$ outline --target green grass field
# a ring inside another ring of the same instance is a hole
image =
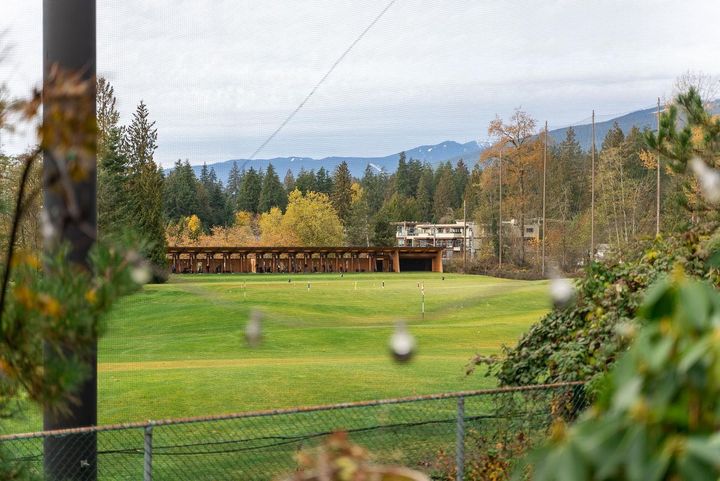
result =
[[[143,291],[124,300],[108,318],[108,330],[99,347],[99,423],[110,423],[372,399],[489,387],[495,383],[479,374],[465,377],[464,368],[474,353],[496,354],[502,344],[511,344],[549,309],[545,282],[515,281],[476,276],[427,273],[380,274],[353,274],[264,275],[195,275],[175,276],[165,285],[146,286]],[[409,364],[396,364],[389,355],[388,342],[395,320],[406,320],[418,343],[418,355]],[[244,326],[252,307],[264,312],[262,345],[254,350],[244,344]],[[424,283],[426,298],[425,320],[420,315],[421,294],[417,283]]]
[[[545,282],[515,281],[476,276],[424,273],[397,274],[301,275],[276,275],[189,275],[172,277],[168,284],[148,286],[120,303],[107,320],[108,329],[99,346],[99,420],[101,424],[352,401],[492,387],[495,382],[479,373],[466,377],[464,368],[474,353],[493,354],[504,344],[511,344],[549,309]],[[432,464],[443,453],[454,453],[456,401],[451,399],[425,402],[171,426],[155,427],[154,480],[235,478],[261,481],[293,469],[293,452],[321,440],[320,434],[338,428],[350,430],[353,440],[369,447],[382,462],[407,464],[426,471],[445,470]],[[541,435],[548,420],[547,401],[520,402],[521,411],[496,419],[494,413],[519,395],[467,398],[468,453],[474,445],[473,436],[494,440],[496,436]],[[143,473],[142,429],[102,432],[98,438],[100,478],[114,481],[139,479]],[[396,364],[389,354],[388,342],[395,320],[406,320],[419,345],[416,357],[408,364]],[[12,442],[5,447],[26,461],[28,468],[42,474],[42,439]],[[251,350],[244,341],[244,327],[252,308],[263,312],[264,342]],[[32,412],[8,425],[12,433],[40,429],[40,413]],[[426,314],[423,320],[420,310],[421,293],[417,283],[425,284]],[[537,417],[538,426],[523,426]]]

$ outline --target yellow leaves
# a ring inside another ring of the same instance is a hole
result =
[[[551,426],[550,431],[549,437],[552,443],[557,443],[562,442],[567,436],[567,427],[564,421],[560,418],[556,418]]]
[[[62,306],[56,298],[48,294],[44,293],[37,294],[25,285],[20,285],[13,290],[13,295],[16,301],[26,309],[34,309],[38,311],[43,315],[48,317],[57,318],[61,316],[63,312]]]
[[[96,289],[90,289],[85,293],[84,297],[88,304],[92,305],[96,304],[97,300],[97,293]]]
[[[61,305],[57,299],[49,295],[43,293],[38,296],[38,310],[44,315],[48,317],[57,318],[61,315],[63,310]]]
[[[197,215],[194,214],[187,219],[187,226],[190,232],[190,236],[198,236],[202,229],[202,225],[201,221]]]
[[[364,190],[360,184],[356,182],[353,182],[351,186],[351,200],[353,204],[362,200],[364,196],[365,195]]]
[[[253,214],[249,212],[245,211],[237,211],[234,216],[234,226],[238,227],[243,226],[248,226],[248,227],[252,225],[253,218]]]
[[[630,417],[635,421],[640,423],[644,423],[649,421],[651,412],[650,408],[648,404],[644,398],[640,398],[630,407],[629,412]]]
[[[704,142],[704,129],[700,126],[691,126],[691,140],[693,144],[697,147],[703,146]]]
[[[16,375],[16,371],[11,364],[4,359],[0,358],[0,377],[12,378]]]
[[[27,287],[23,285],[17,287],[13,290],[13,294],[16,301],[20,304],[27,309],[31,309],[35,302],[35,294]]]
[[[20,251],[15,253],[12,264],[13,267],[18,267],[22,265],[26,265],[34,269],[38,269],[41,267],[41,263],[39,257],[32,253],[25,251]]]
[[[639,151],[639,157],[643,166],[648,170],[657,169],[657,162],[658,156],[656,154],[644,149]]]

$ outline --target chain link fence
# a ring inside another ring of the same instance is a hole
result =
[[[516,459],[545,436],[554,419],[573,420],[586,405],[585,387],[580,383],[559,384],[486,390],[281,410],[253,412],[213,417],[168,420],[61,431],[1,436],[0,444],[4,457],[39,479],[51,471],[53,480],[145,480],[234,480],[271,480],[292,472],[295,464],[293,455],[299,450],[312,447],[333,431],[345,430],[352,441],[366,447],[379,464],[401,464],[418,469],[439,480],[487,479],[498,473],[507,473]],[[62,449],[87,451],[87,460],[76,466],[65,463]],[[48,443],[60,443],[62,448],[54,459],[44,459],[43,446]]]

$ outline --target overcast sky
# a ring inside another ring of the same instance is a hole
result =
[[[496,115],[507,116],[518,106],[554,127],[587,119],[594,108],[601,118],[654,105],[658,96],[670,96],[674,78],[688,69],[720,74],[719,0],[398,0],[349,55],[291,123],[259,155],[260,159],[277,156],[385,155],[420,145],[450,140],[465,141],[486,138],[487,123]],[[98,0],[98,71],[114,84],[124,122],[143,98],[159,130],[158,161],[167,166],[180,157],[198,163],[248,157],[296,107],[341,54],[386,5],[389,0]],[[2,0],[0,31],[7,30],[3,40],[11,46],[10,57],[0,64],[0,77],[16,95],[26,92],[41,79],[41,0]],[[22,136],[2,136],[4,151],[20,151],[28,140]]]

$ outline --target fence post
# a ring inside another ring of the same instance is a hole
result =
[[[465,426],[465,412],[464,397],[460,396],[457,400],[457,410],[456,433],[456,481],[463,481],[464,475],[464,462]]]
[[[152,452],[153,442],[153,424],[149,424],[145,426],[144,433],[144,474],[143,481],[152,481],[153,476],[152,473],[152,462],[153,456]]]

